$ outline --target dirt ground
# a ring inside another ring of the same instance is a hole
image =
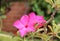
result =
[[[10,32],[16,35],[17,30],[14,26],[13,28],[13,22],[14,24],[15,20],[20,19],[22,15],[24,15],[30,8],[26,2],[20,2],[22,3],[16,2],[12,2],[12,5],[10,7],[10,11],[6,13],[6,19],[3,19],[3,24],[2,31]]]

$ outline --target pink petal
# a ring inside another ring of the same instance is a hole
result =
[[[36,17],[39,21],[40,20],[45,18],[42,16],[37,15]]]
[[[46,19],[45,21],[43,16],[37,16],[36,20],[38,23],[42,23],[46,22]]]
[[[30,32],[35,32],[35,28],[32,26],[31,26],[27,28],[27,31]]]
[[[23,15],[25,16],[22,16],[20,20],[23,25],[29,24],[28,23],[29,17],[27,15]]]
[[[21,29],[25,27],[23,26],[25,25],[21,24],[20,20],[16,20],[18,21],[14,22],[13,27],[14,25],[17,29]]]
[[[45,23],[46,21],[43,16],[37,16],[37,22],[40,26],[41,28]]]
[[[34,12],[31,12],[29,15],[30,19],[29,22],[31,25],[35,23],[36,23],[36,16]]]
[[[31,19],[35,19],[36,17],[35,13],[33,12],[32,11],[29,15],[29,16]]]
[[[21,38],[22,37],[23,37],[27,34],[27,30],[28,29],[24,28],[20,30],[19,30]]]

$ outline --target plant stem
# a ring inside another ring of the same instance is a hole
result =
[[[1,33],[2,25],[2,18],[0,16],[0,31]]]
[[[56,9],[55,9],[52,14],[49,20],[45,23],[44,28],[45,35],[47,33],[46,28],[49,23],[53,20],[56,13]]]
[[[25,41],[25,35],[23,40]]]

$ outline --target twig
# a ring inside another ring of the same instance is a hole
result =
[[[53,20],[56,13],[56,9],[55,9],[52,14],[49,20],[45,23],[44,28],[44,32],[47,33],[46,28],[49,23]]]

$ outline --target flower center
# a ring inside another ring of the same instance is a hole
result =
[[[27,28],[29,26],[27,25],[24,27]]]

